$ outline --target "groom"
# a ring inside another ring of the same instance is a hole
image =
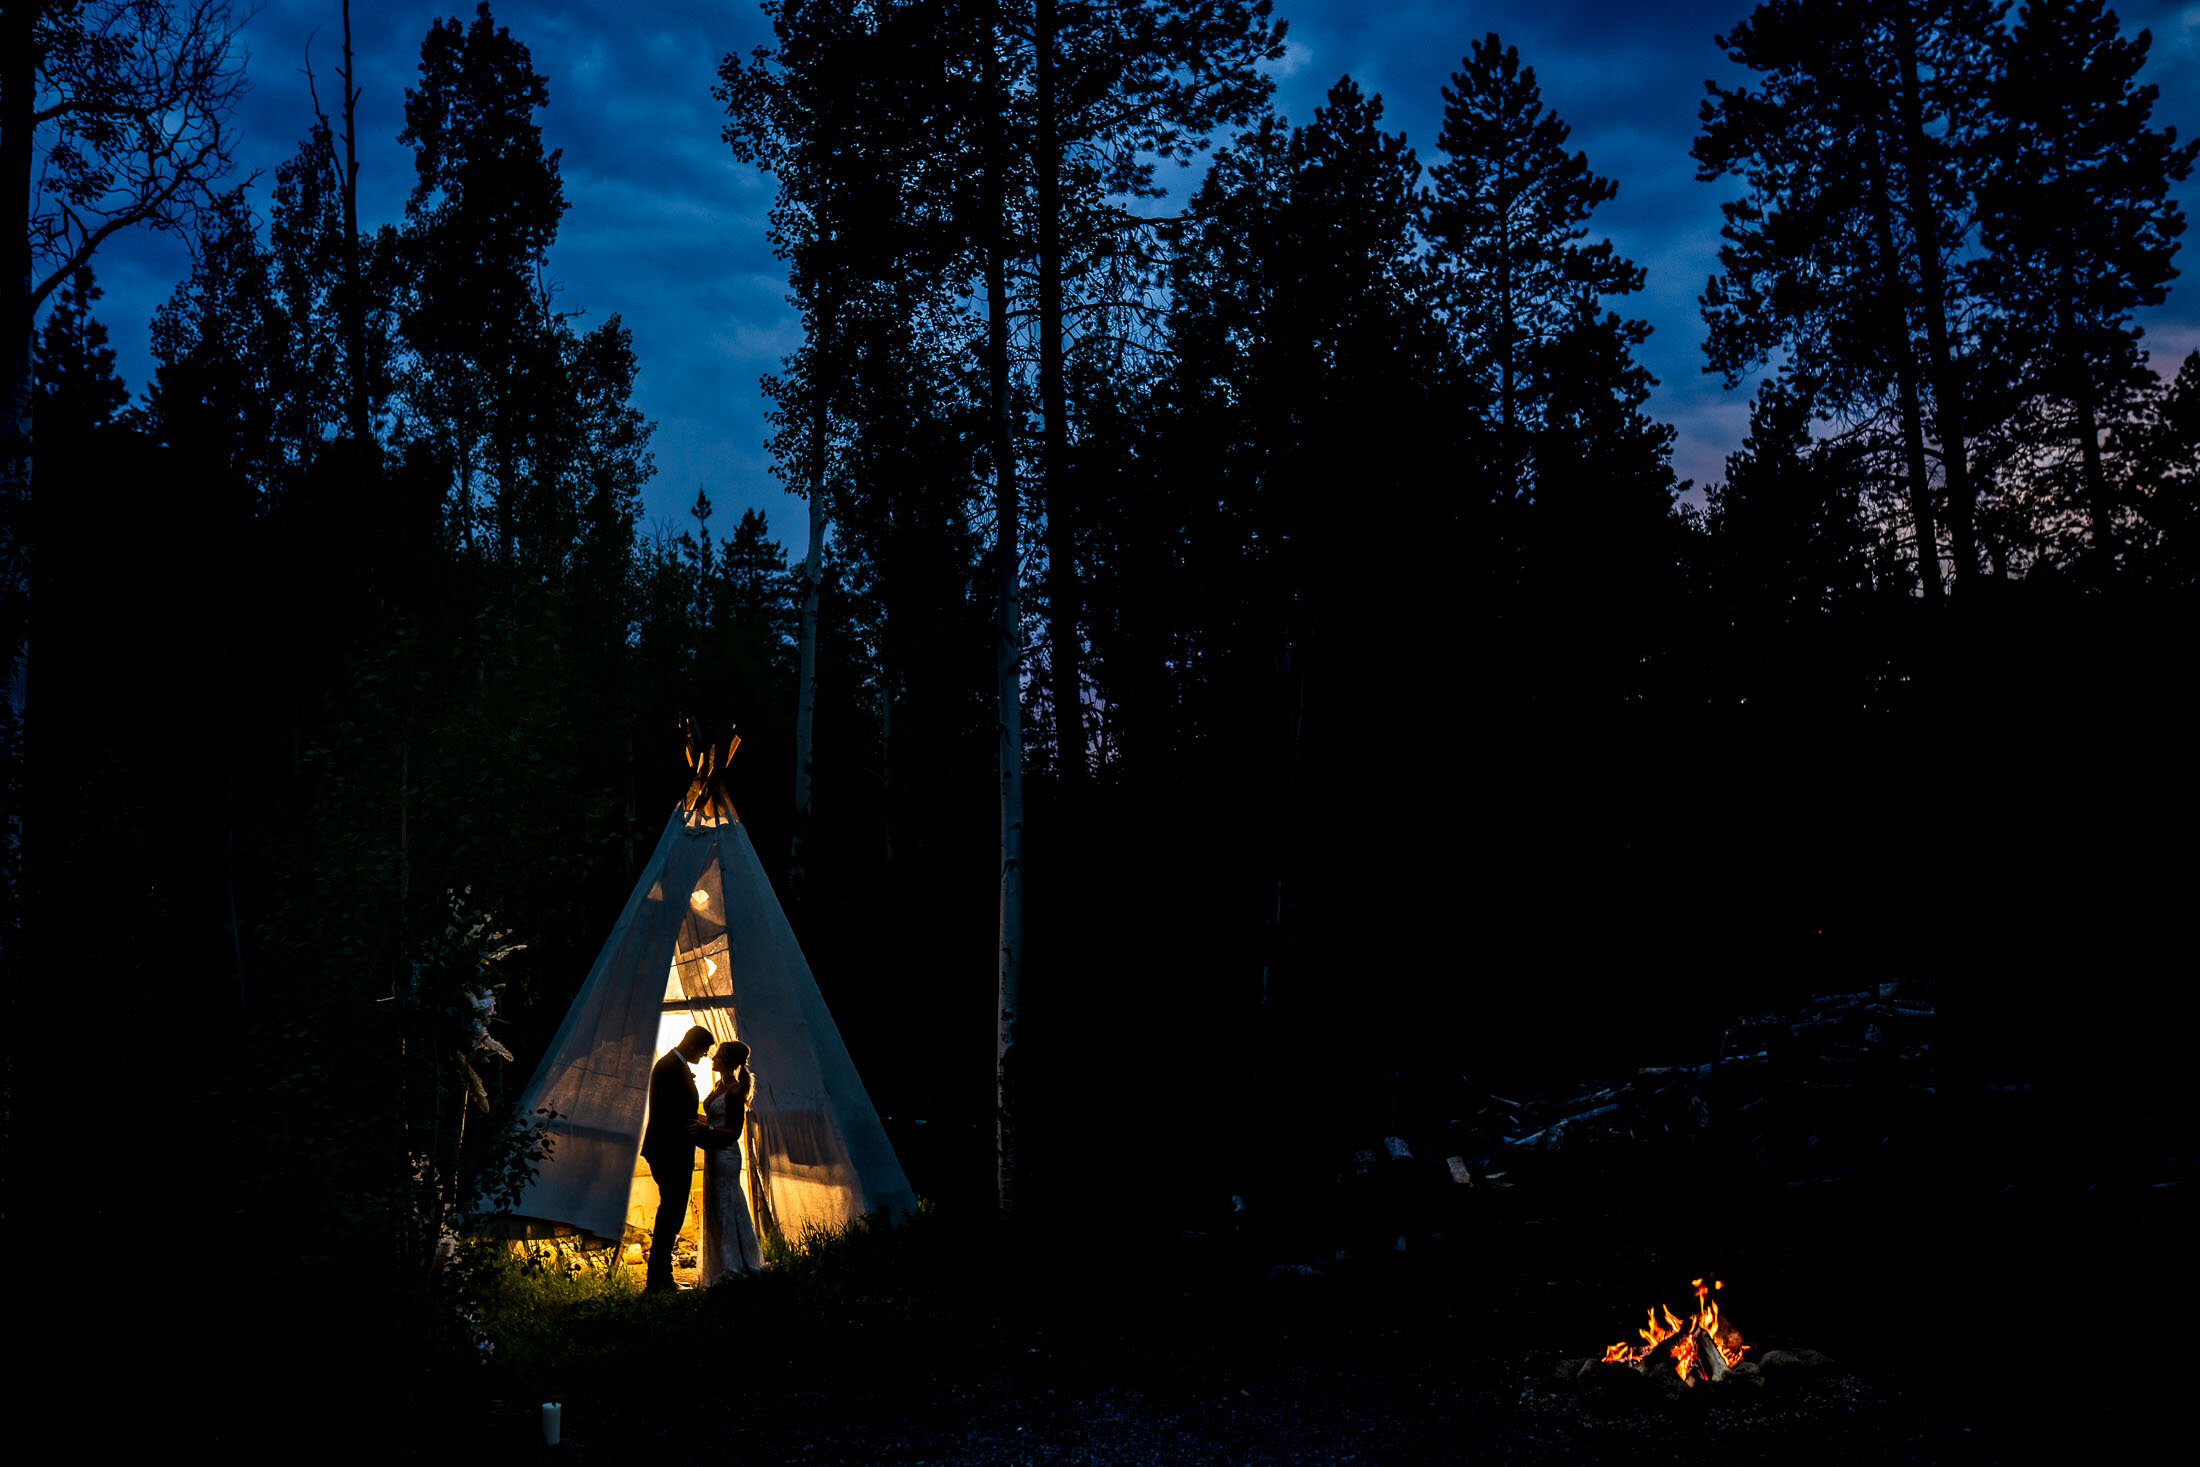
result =
[[[704,1144],[708,1129],[699,1117],[699,1098],[691,1066],[702,1061],[715,1043],[710,1031],[700,1026],[691,1027],[678,1045],[657,1060],[651,1074],[647,1124],[640,1151],[661,1194],[652,1234],[645,1277],[645,1292],[674,1291],[677,1287],[672,1271],[672,1251],[687,1211],[696,1146]]]

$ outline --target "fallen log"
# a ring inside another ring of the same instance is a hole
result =
[[[1636,1074],[1638,1079],[1705,1079],[1722,1070],[1766,1063],[1770,1056],[1765,1050],[1751,1053],[1724,1057],[1705,1064],[1693,1066],[1654,1066],[1638,1068]]]
[[[1582,1122],[1617,1113],[1620,1108],[1615,1104],[1608,1104],[1598,1108],[1569,1116],[1541,1129],[1518,1138],[1507,1138],[1507,1146],[1539,1146],[1545,1149],[1555,1148],[1572,1128]]]

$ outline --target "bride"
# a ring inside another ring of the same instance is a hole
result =
[[[725,1133],[722,1144],[707,1149],[699,1281],[705,1287],[723,1278],[759,1272],[763,1262],[748,1202],[743,1165],[743,1139],[748,1101],[753,1091],[754,1077],[748,1066],[750,1047],[736,1039],[719,1044],[713,1054],[714,1085],[703,1106],[711,1129]]]

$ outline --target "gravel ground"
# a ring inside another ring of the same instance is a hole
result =
[[[947,1388],[919,1414],[872,1415],[819,1397],[811,1422],[747,1429],[732,1419],[682,1437],[621,1418],[594,1434],[580,1421],[557,1450],[535,1446],[515,1456],[578,1463],[628,1460],[641,1449],[653,1463],[772,1462],[815,1464],[893,1463],[917,1467],[1124,1467],[1134,1464],[1402,1464],[1452,1462],[1986,1463],[2027,1459],[2001,1430],[1981,1429],[1840,1371],[1790,1391],[1752,1392],[1748,1399],[1616,1402],[1528,1378],[1526,1361],[1512,1374],[1426,1362],[1393,1362],[1384,1365],[1301,1367],[1194,1397],[1126,1385],[1077,1394],[1029,1393],[1009,1378]]]

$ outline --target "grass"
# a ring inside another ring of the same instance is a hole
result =
[[[894,1227],[873,1223],[806,1239],[761,1275],[679,1295],[641,1295],[629,1269],[505,1263],[490,1276],[479,1318],[494,1347],[483,1393],[510,1402],[564,1399],[572,1418],[598,1423],[622,1416],[655,1430],[736,1418],[754,1429],[818,1420],[828,1399],[835,1414],[926,1420],[973,1392],[1063,1400],[1124,1384],[1168,1400],[1206,1397],[1293,1364],[1452,1347],[1456,1337],[1482,1343],[1483,1331],[1460,1333],[1447,1299],[1460,1300],[1463,1282],[1372,1260],[1364,1280],[1304,1289],[1269,1283],[1274,1245],[1220,1234],[1185,1234],[1100,1210],[1005,1230],[990,1218],[923,1212]],[[694,1388],[667,1391],[668,1376]]]
[[[562,1399],[596,1405],[656,1397],[668,1367],[712,1380],[712,1390],[692,1393],[722,1401],[727,1392],[782,1397],[789,1391],[862,1390],[905,1377],[947,1351],[988,1353],[1005,1324],[996,1270],[982,1238],[942,1226],[933,1214],[922,1212],[896,1226],[867,1220],[836,1234],[814,1234],[775,1252],[776,1262],[761,1275],[675,1295],[643,1295],[633,1269],[546,1247],[533,1256],[507,1254],[486,1268],[479,1323],[493,1345],[490,1392],[507,1399]]]

